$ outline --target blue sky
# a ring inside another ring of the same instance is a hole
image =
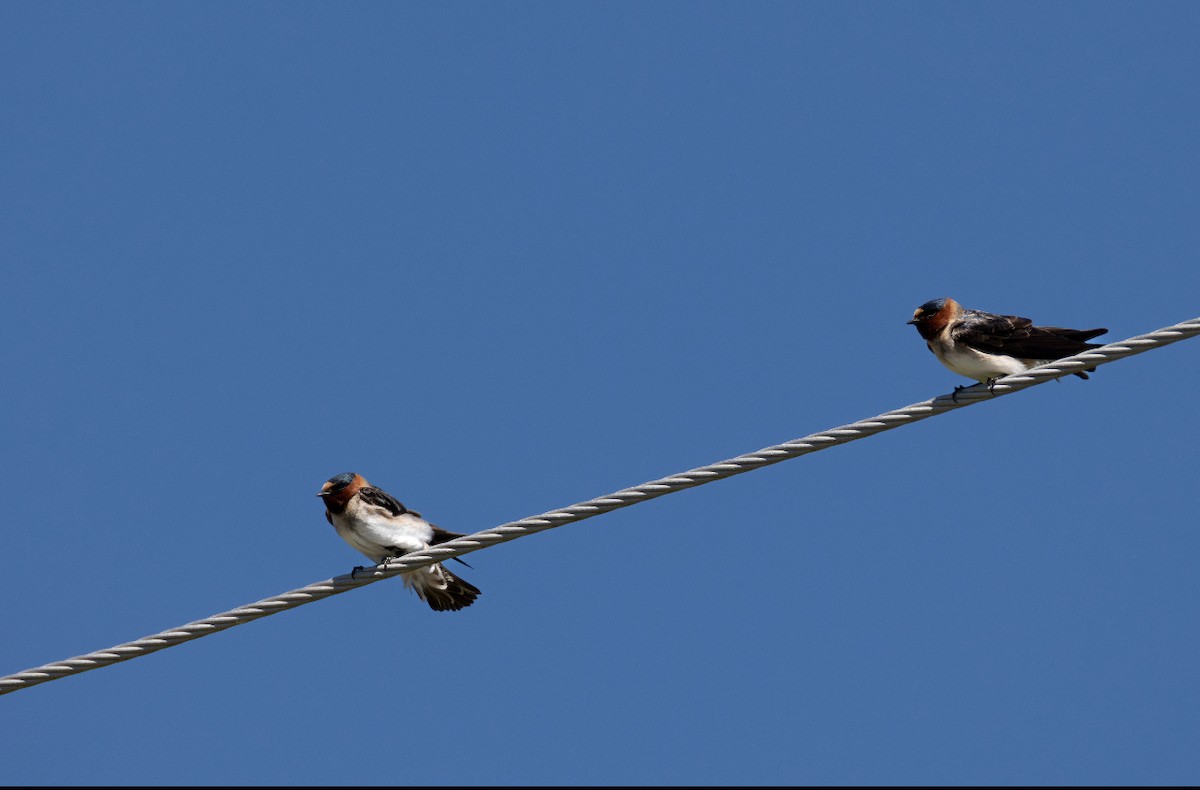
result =
[[[345,572],[364,559],[335,536],[313,494],[330,475],[356,470],[444,528],[470,533],[945,393],[964,381],[940,366],[905,321],[931,297],[1125,338],[1200,315],[1200,49],[1200,7],[1193,4],[533,3],[8,3],[0,7],[0,235],[3,241],[0,449],[8,484],[0,675],[102,648]],[[484,591],[470,610],[434,614],[394,579],[136,660],[0,697],[5,781],[14,784],[1193,783],[1200,779],[1200,644],[1195,487],[1199,342],[1193,340],[886,434],[480,552],[463,575]]]

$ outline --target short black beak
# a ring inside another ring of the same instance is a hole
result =
[[[914,318],[914,319],[907,321],[906,324],[911,325],[917,324],[918,323],[918,319]]]
[[[319,497],[323,497],[327,496],[332,492],[326,491],[319,491],[321,492],[317,492],[316,496]]]

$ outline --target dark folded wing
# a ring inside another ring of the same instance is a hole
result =
[[[1078,330],[1053,327],[1039,327],[1043,330],[1056,333],[1073,340],[1080,341],[1086,341],[1104,334],[1108,331],[1106,328],[1101,328],[1086,330]],[[1102,344],[1090,344],[1094,346]]]
[[[456,538],[463,537],[465,533],[455,533],[436,526],[431,525],[433,530],[433,536],[431,542],[434,545],[447,542]]]
[[[447,542],[456,538],[463,537],[465,533],[457,533],[443,529],[434,525],[431,525],[433,533],[431,544],[435,545]],[[452,559],[468,567],[474,567],[457,557],[452,557]]]
[[[390,494],[378,488],[368,486],[360,489],[357,493],[364,503],[381,507],[390,512],[393,516],[409,513],[415,516],[420,515],[409,510]]]
[[[1104,333],[1106,329],[1081,330],[1033,326],[1030,319],[1014,316],[1003,316],[975,311],[964,315],[952,332],[953,339],[985,353],[1002,354],[1025,359],[1057,359],[1079,353],[1097,346],[1084,341]]]
[[[1017,342],[1028,335],[1033,321],[1023,317],[998,315],[979,311],[965,311],[951,330],[951,336],[955,343],[962,343],[987,353],[1013,353],[1003,350],[1004,344]]]

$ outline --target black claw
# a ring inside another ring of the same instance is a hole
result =
[[[966,385],[956,385],[952,394],[952,401],[957,403],[957,395],[961,390],[966,389]]]
[[[352,569],[352,580],[356,578],[356,573],[364,571],[364,566],[360,565],[356,566]]]
[[[995,396],[994,390],[998,377],[994,377],[987,379],[987,385],[989,393],[993,396]]]

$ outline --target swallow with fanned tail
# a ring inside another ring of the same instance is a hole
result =
[[[328,480],[317,494],[325,502],[327,519],[346,542],[376,563],[424,549],[463,536],[432,525],[382,489],[372,487],[362,476],[355,473],[342,473]],[[435,611],[456,611],[471,605],[480,593],[476,587],[452,574],[438,562],[428,566],[400,574],[406,586],[411,589]]]

